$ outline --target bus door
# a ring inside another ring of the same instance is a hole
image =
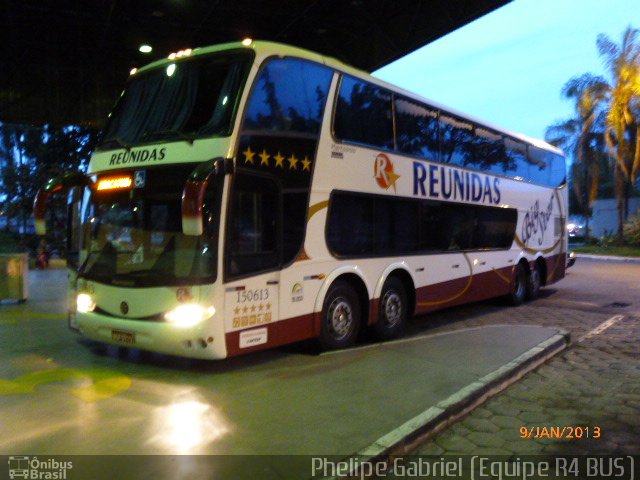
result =
[[[227,347],[229,354],[242,353],[245,349],[274,344],[276,332],[274,324],[279,318],[279,293],[282,235],[282,198],[280,183],[271,176],[249,171],[238,170],[234,176],[228,213],[225,255],[225,331],[227,335]]]

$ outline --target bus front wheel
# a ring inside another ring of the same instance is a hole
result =
[[[322,348],[325,350],[331,350],[349,347],[356,342],[358,334],[360,328],[361,318],[360,306],[357,295],[353,288],[348,283],[341,281],[336,281],[330,288],[325,298],[323,306],[321,331],[319,340]]]
[[[401,335],[406,323],[408,310],[407,307],[407,295],[401,281],[395,277],[389,277],[385,282],[381,293],[379,307],[379,316],[377,321],[373,327],[373,334],[380,340],[387,340],[395,338]]]

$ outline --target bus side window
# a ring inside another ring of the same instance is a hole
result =
[[[340,192],[336,192],[331,197],[327,225],[327,242],[331,251],[339,256],[360,256],[373,254],[373,198],[365,195],[357,195]]]
[[[390,92],[371,84],[345,75],[341,82],[334,121],[334,133],[338,139],[378,148],[389,149],[394,149],[394,139],[391,98]]]
[[[261,132],[300,133],[311,135],[318,135],[333,71],[325,66],[295,58],[271,59],[261,72],[248,104],[244,127],[245,131]]]
[[[438,112],[434,109],[403,98],[395,98],[396,137],[397,147],[398,151],[411,155],[415,155],[428,160],[438,161],[439,150],[438,129]]]
[[[231,208],[231,218],[228,225],[229,230],[228,239],[227,272],[232,275],[239,275],[257,272],[280,266],[279,229],[280,195],[279,189],[275,181],[266,178],[243,173],[238,173],[234,183]]]
[[[451,251],[466,250],[472,248],[473,242],[473,236],[476,225],[476,221],[473,215],[474,209],[464,205],[457,205],[452,204],[444,206],[441,227],[445,233],[445,238],[450,239],[446,249]]]

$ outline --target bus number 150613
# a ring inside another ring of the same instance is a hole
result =
[[[237,291],[237,303],[240,303],[256,301],[265,301],[269,299],[269,290],[266,288],[262,289]]]

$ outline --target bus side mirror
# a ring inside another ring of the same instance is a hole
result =
[[[184,188],[182,198],[182,230],[185,235],[198,236],[203,234],[203,214],[202,216],[204,198],[211,175],[224,175],[233,172],[233,160],[219,157],[202,163],[195,168],[189,176]]]
[[[90,185],[91,181],[88,177],[81,173],[75,172],[69,173],[50,179],[44,186],[40,188],[34,200],[34,220],[36,233],[39,235],[46,235],[46,226],[45,217],[48,199],[54,194],[60,192],[64,193],[73,187]]]

